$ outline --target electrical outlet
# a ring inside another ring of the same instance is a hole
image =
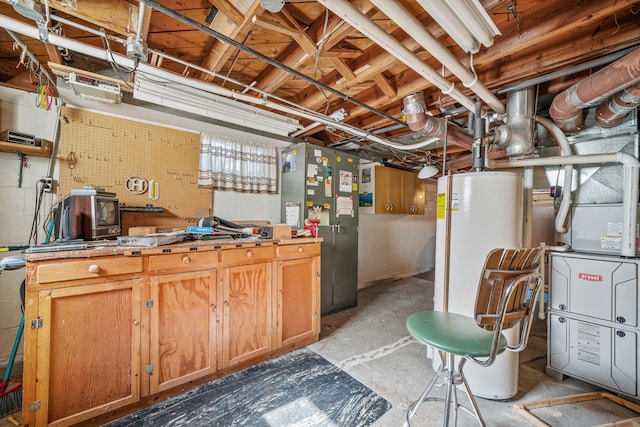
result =
[[[50,177],[43,177],[41,181],[43,184],[44,188],[44,192],[45,192],[49,193],[53,191],[53,179]]]

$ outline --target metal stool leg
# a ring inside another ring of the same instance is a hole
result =
[[[426,400],[435,400],[436,398],[427,399],[428,394],[429,394],[440,378],[441,379],[446,377],[446,370],[445,372],[446,365],[444,356],[442,352],[438,352],[441,359],[441,363],[432,380],[421,395],[418,400],[414,401],[409,408],[407,415],[407,426],[412,427],[411,423],[411,419],[415,414],[421,404]]]
[[[467,397],[470,402],[472,407],[472,411],[465,407],[461,405],[459,406],[471,415],[474,416],[479,423],[481,427],[485,427],[486,425],[480,412],[479,407],[464,375],[463,371],[463,367],[467,359],[461,357],[458,367],[458,373],[460,377],[461,383],[464,387],[463,390],[467,396]]]
[[[460,408],[475,418],[481,427],[487,427],[481,415],[479,408],[463,373],[463,369],[466,359],[461,357],[457,367],[456,367],[454,355],[438,351],[441,360],[441,364],[433,379],[421,395],[418,400],[412,403],[407,413],[406,424],[408,427],[412,427],[411,419],[415,414],[422,403],[426,401],[441,401],[445,402],[443,426],[448,427],[451,420],[453,427],[457,425],[458,408]],[[441,378],[443,380],[441,385],[446,385],[445,398],[427,397]],[[463,390],[471,404],[471,410],[458,402],[457,393],[457,385],[463,385]]]

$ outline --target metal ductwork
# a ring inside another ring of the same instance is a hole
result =
[[[526,155],[533,152],[533,145],[535,129],[535,91],[533,87],[529,87],[518,91],[509,92],[507,98],[507,121],[506,125],[502,125],[497,128],[495,134],[496,145],[500,148],[505,148],[507,156]]]
[[[553,120],[563,131],[571,133],[581,130],[584,126],[584,118],[582,109],[601,103],[608,97],[625,88],[640,83],[640,48],[635,51],[595,73],[567,89],[555,97],[549,111]]]
[[[415,132],[420,132],[428,136],[442,140],[446,140],[447,144],[456,145],[470,150],[474,139],[462,129],[454,125],[450,124],[445,128],[444,121],[426,114],[426,108],[424,99],[424,95],[421,91],[407,96],[403,98],[403,112],[406,118],[406,122],[411,130]]]
[[[640,105],[640,82],[615,94],[605,102],[600,105],[596,110],[595,120],[598,125],[602,127],[612,127],[621,123],[633,109]]]

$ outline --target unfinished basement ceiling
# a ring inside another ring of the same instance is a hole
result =
[[[468,111],[458,102],[324,6],[324,2],[300,0],[275,1],[259,0],[164,0],[140,3],[134,1],[50,0],[41,4],[62,19],[51,19],[48,25],[49,32],[103,49],[108,46],[114,54],[126,56],[126,47],[116,39],[135,38],[142,22],[140,36],[150,50],[141,53],[147,65],[239,93],[266,99],[302,111],[313,111],[325,117],[343,109],[346,114],[342,122],[360,133],[318,123],[313,118],[278,112],[298,121],[303,131],[293,132],[298,138],[316,144],[354,151],[365,157],[405,169],[416,169],[428,161],[441,162],[444,144],[431,144],[425,148],[401,150],[365,139],[362,134],[372,135],[400,144],[411,144],[426,139],[403,124],[403,97],[423,91],[428,112],[435,116],[448,115],[451,121],[464,127]],[[456,89],[475,101],[477,97],[403,29],[403,23],[394,22],[373,4],[402,6],[468,70],[505,104],[508,88],[531,81],[536,84],[537,112],[545,117],[553,95],[592,73],[621,54],[640,45],[640,0],[484,0],[480,2],[499,31],[491,47],[482,46],[473,56],[463,51],[416,1],[353,0],[348,2],[427,65],[455,85]],[[51,74],[65,75],[75,69],[128,80],[136,76],[101,61],[18,34],[19,38]],[[24,56],[9,33],[0,29],[0,85],[35,91],[38,81],[24,63]],[[17,13],[8,0],[0,3],[0,16],[36,27],[34,20]],[[449,145],[446,152],[447,159],[468,155],[468,148]],[[558,78],[531,80],[557,72]],[[483,101],[483,110],[492,111]]]

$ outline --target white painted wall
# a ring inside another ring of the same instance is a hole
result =
[[[37,190],[36,185],[41,178],[48,175],[49,157],[27,156],[28,162],[23,171],[22,187],[18,187],[19,159],[18,154],[0,152],[0,246],[28,244],[34,214]],[[53,141],[57,119],[57,111],[47,111],[35,107],[36,95],[0,86],[0,130],[8,129],[26,133]],[[26,273],[24,269],[5,271],[0,274],[0,366],[6,366],[21,317],[21,305],[19,293],[19,287]],[[42,243],[44,236],[42,226],[55,199],[54,195],[47,195],[41,209],[38,243]],[[21,255],[21,252],[0,252],[0,257]],[[16,360],[22,361],[22,345]]]
[[[425,215],[403,215],[359,214],[358,277],[359,287],[367,286],[384,279],[406,277],[433,269],[435,257],[436,201],[437,186],[435,180],[429,180],[426,185],[425,204]]]

